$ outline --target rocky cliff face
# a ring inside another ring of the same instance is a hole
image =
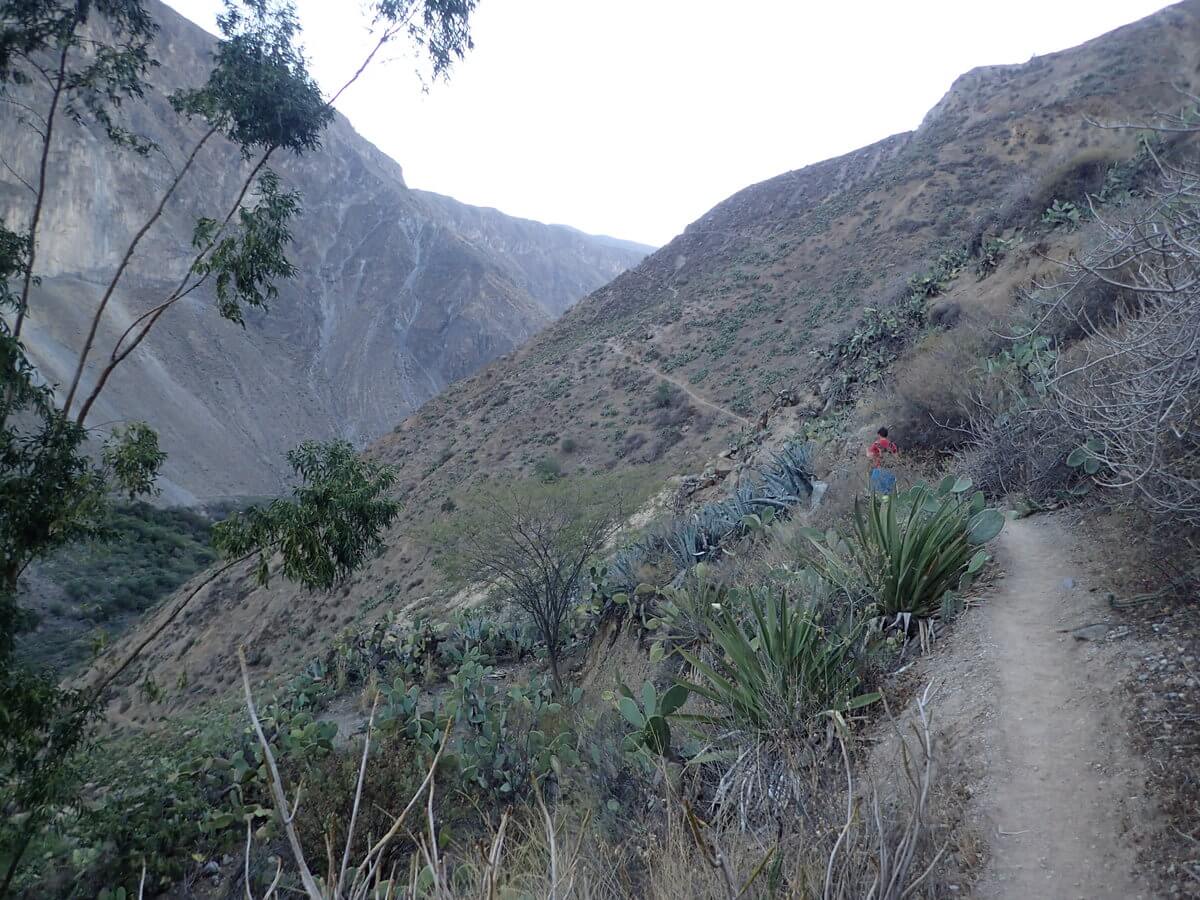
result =
[[[291,255],[300,275],[284,287],[269,313],[248,316],[244,331],[216,316],[211,294],[197,293],[175,307],[112,383],[89,421],[93,426],[138,417],[155,425],[170,456],[162,480],[168,499],[182,502],[229,495],[271,493],[281,488],[286,450],[304,438],[345,437],[360,444],[377,437],[452,382],[525,341],[582,296],[638,262],[650,248],[515,218],[407,188],[400,167],[360,136],[339,116],[316,154],[275,162],[286,185],[302,191],[305,207]],[[42,281],[26,331],[30,351],[46,377],[58,384],[68,380],[92,311],[131,236],[147,218],[164,186],[195,143],[199,132],[173,114],[164,95],[176,87],[202,82],[213,39],[157,2],[152,8],[161,27],[155,95],[125,110],[131,124],[163,149],[145,159],[115,153],[90,129],[65,126],[51,158],[51,194],[38,258]],[[232,147],[210,145],[181,187],[178,201],[146,242],[114,301],[113,328],[100,336],[99,355],[106,357],[119,331],[170,289],[184,271],[194,218],[231,204],[245,169]],[[0,113],[0,157],[25,177],[36,170],[36,148],[9,108]],[[8,170],[0,172],[0,214],[13,221],[28,206],[27,191]]]

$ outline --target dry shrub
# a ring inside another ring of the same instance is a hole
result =
[[[653,424],[659,428],[677,427],[689,421],[696,412],[690,404],[686,395],[681,392],[678,392],[672,396],[670,404],[664,407],[659,407],[653,418]]]
[[[1067,456],[1078,443],[1053,409],[1037,406],[1010,409],[1000,412],[981,404],[972,411],[970,420],[962,433],[964,440],[955,454],[957,466],[974,481],[975,486],[992,498],[1022,494],[1035,502],[1054,500],[1070,481],[1071,470],[1066,464]]]
[[[906,726],[894,725],[893,754],[883,760],[878,778],[865,780],[848,743],[825,764],[828,789],[816,796],[808,816],[784,818],[760,829],[743,830],[706,823],[676,797],[667,795],[661,825],[639,850],[644,857],[646,876],[633,896],[665,900],[691,900],[698,897],[731,898],[822,898],[826,900],[860,900],[865,897],[893,900],[944,895],[941,882],[947,852],[954,849],[943,825],[933,818],[948,796],[946,785],[937,783],[938,757],[930,715],[931,690],[925,690]]]
[[[840,460],[824,477],[828,486],[818,507],[810,516],[810,524],[824,528],[830,527],[849,526],[852,519],[855,497],[869,493],[869,471],[865,454],[870,441],[866,441],[857,451],[851,460]]]
[[[668,451],[683,439],[683,432],[677,427],[672,426],[662,429],[656,437],[648,455],[648,462],[655,462],[662,458]]]
[[[1089,253],[1069,263],[1067,284],[1043,293],[1044,321],[1066,320],[1085,336],[1074,354],[1061,357],[1051,386],[1054,405],[1067,430],[1089,442],[1090,461],[1097,467],[1096,483],[1124,492],[1155,513],[1193,525],[1200,524],[1200,165],[1166,162],[1156,157],[1161,170],[1161,183],[1149,192],[1148,199],[1117,217],[1099,219],[1105,239]],[[1194,134],[1200,130],[1184,119],[1177,126]]]
[[[967,423],[964,413],[972,371],[978,366],[984,350],[983,343],[962,329],[935,331],[925,337],[899,370],[894,383],[894,401],[889,414],[889,426],[898,436],[902,436],[907,447],[940,450],[956,446],[962,442],[961,428]]]
[[[1061,345],[1073,344],[1086,338],[1098,328],[1111,327],[1120,318],[1136,311],[1139,297],[1135,292],[1086,272],[1076,270],[1075,275],[1064,284],[1035,289],[1029,296],[1033,306],[1042,313],[1038,324],[1040,333],[1053,337]],[[1099,229],[1089,229],[1086,236],[1094,241]],[[1082,251],[1090,255],[1098,253],[1097,248],[1093,247]],[[1058,302],[1068,295],[1070,302]]]
[[[1038,216],[1056,199],[1077,202],[1085,201],[1086,195],[1098,193],[1103,186],[1108,168],[1114,163],[1128,160],[1132,147],[1119,148],[1098,145],[1085,147],[1064,153],[1053,160],[1036,180],[1031,198]]]
[[[288,773],[288,783],[305,785],[295,824],[305,852],[310,859],[320,860],[325,857],[327,835],[339,849],[345,845],[347,824],[351,815],[361,760],[357,752],[339,752],[327,756],[303,770]],[[427,772],[427,764],[411,740],[396,734],[376,735],[364,780],[352,854],[357,858],[366,852],[371,841],[385,833],[408,799],[416,792]],[[436,798],[435,815],[449,827],[468,823],[448,820],[455,807],[444,793]],[[414,845],[402,838],[389,849],[393,860],[411,853]],[[452,774],[448,770],[441,773],[444,780],[452,782]]]
[[[619,451],[618,456],[622,458],[632,458],[647,442],[647,438],[645,434],[639,431],[634,431],[629,433],[624,437]]]
[[[1082,202],[1086,194],[1096,192],[1102,187],[1109,164],[1128,158],[1129,148],[1120,149],[1113,147],[1089,146],[1062,154],[1049,164],[1038,174],[1026,172],[1016,177],[1001,197],[995,209],[980,218],[973,232],[971,244],[973,250],[981,245],[986,234],[1037,223],[1045,209],[1056,199]]]

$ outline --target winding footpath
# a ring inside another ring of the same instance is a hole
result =
[[[1074,639],[1074,627],[1105,621],[1109,614],[1099,580],[1082,567],[1074,537],[1057,517],[1042,516],[1008,522],[998,541],[998,560],[1005,574],[980,608],[961,617],[945,651],[933,656],[929,673],[941,683],[941,717],[973,772],[973,812],[987,846],[988,862],[972,896],[996,900],[1146,900],[1152,895],[1134,876],[1136,826],[1149,815],[1144,794],[1143,759],[1131,748],[1120,683],[1125,672],[1123,658],[1115,646]]]
[[[614,353],[624,358],[638,367],[673,385],[684,393],[694,402],[719,414],[737,421],[748,427],[754,427],[754,423],[749,419],[719,405],[695,392],[687,383],[668,374],[630,353],[614,340],[610,339],[608,343],[609,349]]]

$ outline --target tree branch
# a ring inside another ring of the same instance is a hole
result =
[[[168,298],[151,310],[134,320],[117,341],[107,363],[81,408],[76,420],[79,425],[84,425],[87,416],[115,369],[136,349],[149,333],[164,312],[202,283],[203,278],[188,288],[187,284],[194,272],[196,266],[215,245],[242,204],[254,180],[265,166],[276,148],[270,148],[260,159],[243,183],[236,200],[221,225],[206,244],[193,259],[179,285]],[[142,327],[127,348],[121,348],[124,341],[142,323]]]
[[[170,199],[195,161],[202,148],[217,131],[217,126],[212,126],[199,140],[189,155],[183,167],[177,174],[161,197],[156,209],[131,240],[93,315],[84,344],[79,353],[77,365],[65,400],[62,407],[64,416],[69,416],[71,407],[96,336],[99,325],[110,301],[122,277],[142,240],[162,215]]]
[[[44,204],[48,180],[48,161],[52,142],[54,121],[64,88],[70,43],[66,42],[62,47],[44,132],[40,157],[38,182],[29,233],[29,254],[20,297],[20,302],[12,333],[14,340],[19,340],[27,312],[31,288],[33,283],[38,233]]]

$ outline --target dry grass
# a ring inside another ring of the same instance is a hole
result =
[[[291,863],[287,867],[310,900],[398,900],[417,897],[448,900],[541,897],[588,900],[767,897],[894,900],[928,895],[950,843],[932,822],[937,766],[929,687],[917,700],[906,733],[892,720],[896,760],[883,768],[883,778],[862,783],[851,734],[844,721],[836,722],[844,780],[806,799],[805,814],[772,819],[755,828],[705,822],[679,786],[690,782],[664,770],[657,801],[642,808],[617,841],[565,804],[552,814],[538,791],[535,810],[503,814],[483,842],[444,849],[435,812],[438,756],[384,835],[355,850],[370,753],[371,728],[369,724],[342,844],[328,837],[324,878],[308,862],[294,824],[303,792],[290,799],[258,720],[243,659],[241,667],[247,707],[269,771],[275,806],[290,848]],[[388,846],[403,834],[417,846],[405,862],[389,862]],[[285,860],[279,856],[261,900],[275,897],[285,881]],[[814,784],[838,770],[837,755],[813,765]],[[251,875],[253,836],[246,832],[245,894],[254,897]]]
[[[935,331],[926,335],[905,361],[894,380],[888,406],[890,427],[898,440],[910,449],[943,450],[957,442],[956,434],[945,424],[963,424],[962,414],[971,374],[980,364],[986,353],[985,343],[979,336],[964,329],[957,328],[950,331]]]

